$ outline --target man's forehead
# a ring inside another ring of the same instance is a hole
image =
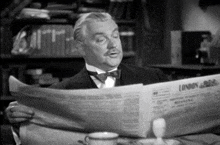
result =
[[[88,23],[86,27],[87,27],[87,31],[94,34],[95,33],[103,33],[108,31],[112,32],[110,31],[114,31],[118,29],[118,27],[116,23],[112,20],[108,20],[104,21],[93,21],[90,23]]]

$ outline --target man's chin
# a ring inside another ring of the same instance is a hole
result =
[[[118,67],[121,62],[122,61],[117,61],[115,62],[111,62],[107,64],[112,68],[114,68]]]

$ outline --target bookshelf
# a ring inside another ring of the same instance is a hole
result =
[[[23,18],[6,16],[1,19],[1,35],[7,36],[1,39],[1,57],[0,55],[1,63],[1,101],[0,99],[1,106],[0,115],[1,125],[8,123],[4,116],[4,111],[10,102],[15,99],[10,95],[8,87],[8,76],[13,75],[25,83],[42,87],[49,86],[51,83],[65,79],[74,75],[84,66],[84,60],[76,51],[70,52],[72,40],[71,33],[69,33],[77,17],[80,13],[92,11],[105,11],[110,13],[114,16],[119,27],[120,35],[124,51],[124,55],[123,62],[128,63],[136,64],[136,60],[137,56],[135,52],[139,50],[136,46],[136,40],[142,36],[137,34],[137,22],[135,17],[136,13],[135,10],[136,4],[140,1],[132,0],[124,0],[94,1],[94,3],[89,3],[83,0],[76,0],[72,2],[78,6],[67,10],[72,12],[68,13],[65,9],[65,14],[57,16],[57,11],[53,9],[53,17],[51,19],[31,18]],[[29,53],[17,53],[12,54],[14,40],[12,38],[18,35],[18,33],[26,26],[25,32],[27,32],[28,46],[33,46]],[[60,2],[55,6],[59,7],[63,3],[60,1],[53,0],[49,2]],[[43,3],[43,1],[38,0],[34,0],[33,3]],[[31,0],[29,5],[27,3],[23,9],[31,6]],[[56,39],[53,44],[52,37],[56,34]],[[64,0],[63,4],[70,3]],[[44,36],[44,30],[47,36]],[[46,4],[48,7],[49,3]],[[19,16],[18,12],[17,16]]]

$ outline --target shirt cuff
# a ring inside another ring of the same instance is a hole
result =
[[[19,127],[18,129],[13,127],[13,125],[11,128],[14,140],[15,140],[16,145],[21,145],[21,141],[19,135]]]

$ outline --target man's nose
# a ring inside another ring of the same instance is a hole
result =
[[[109,49],[116,48],[117,45],[116,40],[112,39],[109,39],[108,48]]]

